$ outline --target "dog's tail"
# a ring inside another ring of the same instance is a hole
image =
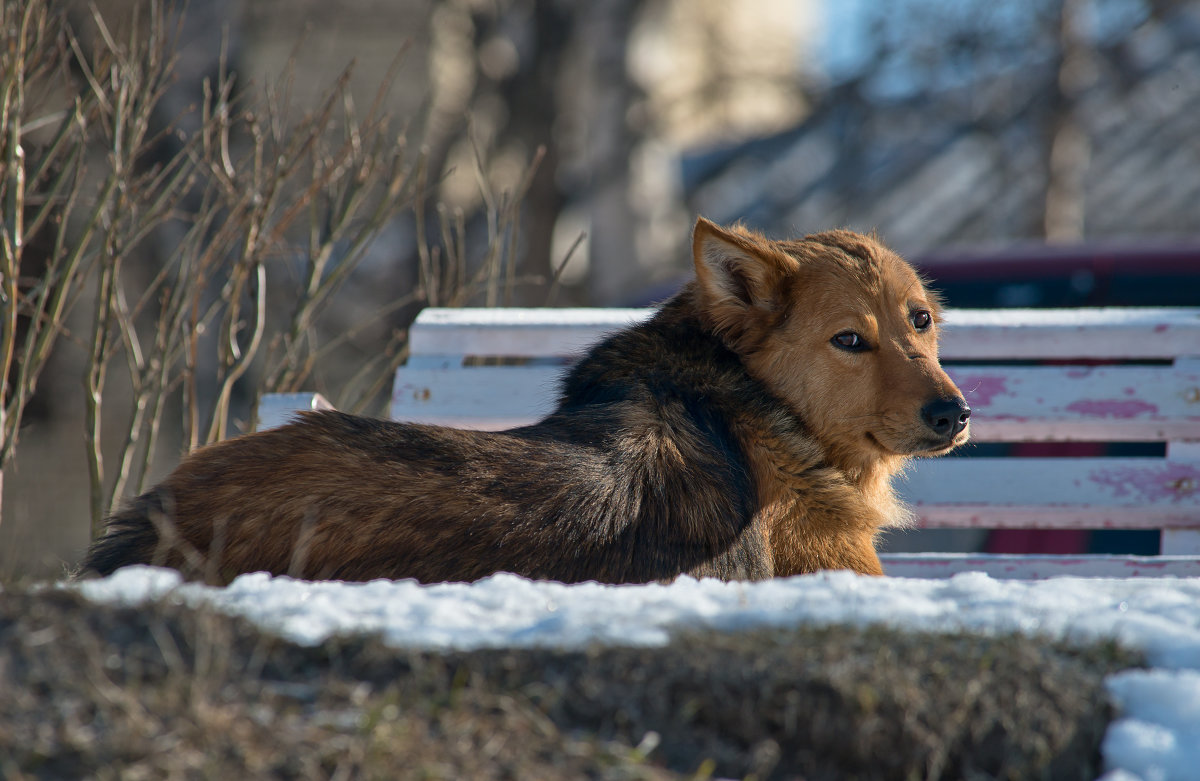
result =
[[[134,499],[107,519],[104,531],[91,545],[78,571],[78,576],[85,577],[95,575],[105,576],[124,566],[134,564],[162,564],[166,548],[163,535],[164,523],[169,516],[166,498],[159,490],[153,490]]]

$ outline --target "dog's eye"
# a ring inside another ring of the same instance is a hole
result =
[[[911,313],[910,318],[915,328],[919,331],[923,331],[928,329],[932,323],[932,317],[929,311],[922,310]]]
[[[866,344],[860,335],[854,332],[846,331],[834,336],[831,341],[838,348],[849,351],[858,351],[866,348]]]

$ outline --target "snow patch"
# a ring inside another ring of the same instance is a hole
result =
[[[95,601],[128,605],[164,599],[241,616],[300,644],[315,645],[334,635],[372,633],[394,646],[439,649],[543,646],[575,649],[591,644],[662,645],[676,629],[739,631],[760,627],[843,624],[852,626],[881,625],[902,629],[991,633],[1021,632],[1051,639],[1083,641],[1111,639],[1144,651],[1155,669],[1126,671],[1112,676],[1106,686],[1121,713],[1104,738],[1105,781],[1173,781],[1196,778],[1200,762],[1200,578],[997,580],[980,573],[965,573],[946,580],[871,578],[838,571],[749,584],[682,578],[671,584],[610,586],[593,583],[568,585],[499,574],[471,584],[420,585],[412,581],[310,582],[258,573],[240,576],[224,589],[182,582],[177,572],[149,567],[127,567],[106,578],[64,585]]]

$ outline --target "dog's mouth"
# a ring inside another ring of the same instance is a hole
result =
[[[969,434],[970,430],[968,426],[948,440],[944,439],[938,439],[925,450],[913,454],[916,455],[922,455],[935,456],[947,453],[966,443],[969,439]]]
[[[866,439],[876,448],[889,455],[934,457],[945,454],[966,443],[969,438],[969,426],[950,439],[920,436],[908,441],[890,446],[870,431],[865,433]]]

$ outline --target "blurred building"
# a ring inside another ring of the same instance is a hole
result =
[[[862,77],[828,88],[805,121],[790,129],[753,140],[694,151],[685,156],[682,167],[683,190],[689,209],[720,221],[742,219],[754,226],[783,236],[841,226],[877,231],[891,244],[913,254],[958,245],[993,245],[1061,237],[1096,240],[1148,238],[1156,243],[1200,238],[1200,149],[1196,111],[1200,103],[1200,6],[1194,3],[1171,4],[1134,27],[1076,46],[1087,51],[1049,54],[1031,49],[1023,59],[972,81],[894,95],[870,90]],[[1056,234],[1049,224],[1057,177],[1076,180],[1071,190],[1074,230]],[[951,59],[942,68],[959,68]]]

